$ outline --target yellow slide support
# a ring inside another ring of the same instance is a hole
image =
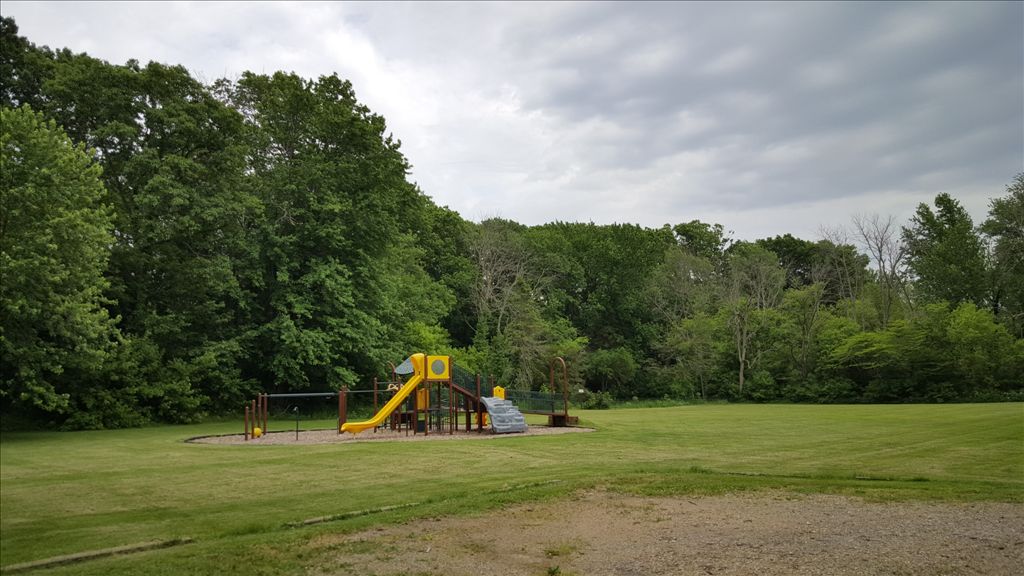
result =
[[[425,354],[419,353],[411,356],[410,358],[414,371],[412,376],[399,390],[371,419],[359,422],[349,422],[342,425],[341,432],[347,432],[355,434],[380,424],[395,410],[424,379]]]

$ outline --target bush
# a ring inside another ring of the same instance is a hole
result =
[[[611,394],[604,392],[591,393],[583,404],[583,409],[592,409],[605,410],[610,408],[613,401]]]
[[[612,390],[621,396],[625,396],[632,391],[630,385],[634,380],[639,370],[639,366],[631,351],[626,348],[621,347],[617,348],[596,350],[587,355],[583,372],[585,378],[588,385],[594,385],[604,391]]]
[[[747,382],[747,388],[744,394],[756,402],[769,402],[780,398],[780,394],[777,388],[776,382],[770,373],[764,370],[757,370],[751,374]]]

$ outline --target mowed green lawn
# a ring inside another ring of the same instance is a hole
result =
[[[762,489],[839,493],[872,499],[989,500],[1024,502],[1024,404],[857,406],[770,405],[718,405],[580,412],[582,423],[599,429],[593,433],[477,441],[368,443],[341,445],[274,446],[185,444],[182,440],[197,435],[235,432],[240,422],[97,432],[3,434],[0,447],[0,566],[64,554],[175,537],[194,538],[192,544],[49,570],[46,574],[300,574],[317,563],[302,544],[318,534],[353,530],[420,517],[488,510],[510,502],[560,497],[585,486],[647,494],[687,494]],[[314,517],[402,504],[413,506],[302,528],[288,528],[284,524]]]

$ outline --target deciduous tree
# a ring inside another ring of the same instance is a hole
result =
[[[919,298],[928,301],[946,301],[956,305],[962,302],[970,302],[980,306],[988,301],[984,247],[969,215],[960,203],[949,195],[944,193],[935,197],[935,210],[923,203],[919,205],[908,227],[903,227],[903,238],[907,248],[909,267],[916,276],[916,292]]]
[[[0,269],[3,278],[0,287],[0,401],[8,408],[18,406],[60,416],[73,407],[72,398],[82,381],[97,377],[119,333],[104,307],[103,293],[108,284],[103,276],[113,242],[111,209],[102,202],[104,191],[100,178],[100,168],[81,145],[75,145],[55,123],[26,107],[18,109],[0,108]]]
[[[1007,186],[1007,195],[990,201],[989,216],[980,229],[992,240],[992,265],[993,277],[992,308],[997,317],[1004,323],[1017,338],[1024,338],[1024,172],[1016,175],[1012,183]]]

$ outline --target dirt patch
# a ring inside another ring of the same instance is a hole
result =
[[[486,430],[482,432],[460,430],[453,434],[432,432],[428,435],[385,430],[375,432],[367,431],[357,434],[344,433],[339,435],[336,429],[322,430],[300,430],[297,438],[295,431],[271,432],[261,437],[247,441],[239,434],[232,435],[210,436],[191,438],[186,442],[213,444],[242,444],[251,446],[289,444],[315,444],[393,441],[479,440],[589,432],[594,429],[575,427],[553,427],[530,425],[527,432],[508,434],[494,434]]]
[[[428,520],[356,534],[320,536],[307,544],[314,559],[308,570],[311,575],[360,574],[531,575],[635,575],[680,574],[715,575],[918,575],[1019,574],[1024,562],[1024,505],[999,503],[944,504],[924,503],[870,503],[851,498],[824,495],[804,496],[779,493],[687,498],[649,498],[590,492],[566,501],[512,507],[477,517]]]

